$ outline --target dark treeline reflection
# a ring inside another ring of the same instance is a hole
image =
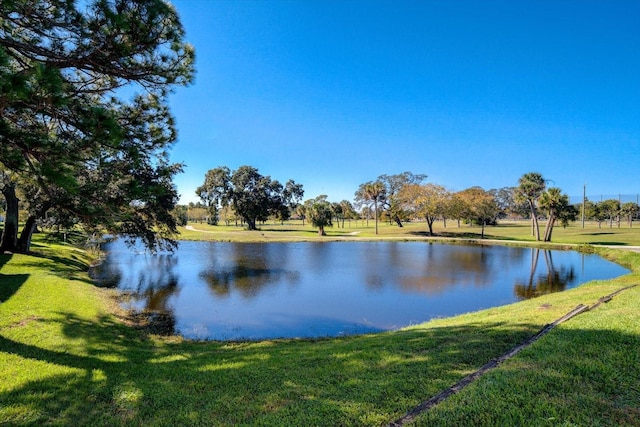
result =
[[[148,316],[151,321],[162,320],[167,330],[175,330],[186,337],[221,340],[332,336],[393,329],[428,320],[510,303],[522,299],[567,289],[589,280],[610,278],[625,273],[625,269],[594,255],[585,255],[574,252],[493,246],[446,245],[421,242],[351,242],[251,244],[219,242],[182,242],[175,253],[149,254],[116,241],[106,245],[107,255],[104,263],[93,271],[93,277],[105,285],[115,285],[129,297],[129,306]]]
[[[528,299],[550,293],[564,291],[568,286],[573,285],[577,278],[574,266],[567,267],[563,265],[558,268],[553,264],[553,252],[549,250],[531,249],[531,264],[529,277],[527,282],[517,281],[514,287],[514,291],[517,297],[521,299]],[[540,252],[543,252],[545,269],[542,273],[538,271]]]
[[[506,252],[492,247],[432,244],[422,245],[408,252],[402,245],[407,243],[389,245],[385,243],[381,244],[369,243],[369,246],[361,251],[361,264],[370,266],[364,270],[364,281],[370,289],[382,290],[386,287],[398,287],[407,292],[414,292],[435,295],[448,292],[455,287],[465,287],[484,288],[493,286],[498,282],[504,281],[504,273],[520,262],[528,252],[521,248],[503,248]]]
[[[92,270],[92,277],[103,286],[118,286],[123,289],[127,305],[131,306],[145,321],[150,323],[155,333],[170,334],[174,333],[176,321],[174,308],[170,302],[179,296],[180,287],[178,283],[179,277],[175,270],[178,260],[175,255],[166,253],[154,255],[138,251],[122,263],[116,263],[110,262],[109,258],[103,263]]]
[[[233,245],[226,247],[224,251],[220,251],[220,247],[210,246],[208,255],[209,265],[198,274],[207,284],[212,293],[217,297],[227,297],[237,290],[244,298],[251,298],[255,297],[270,284],[276,284],[282,281],[294,284],[299,280],[299,273],[295,271],[289,271],[281,267],[287,263],[287,254],[282,251],[271,251],[268,245],[257,246],[244,244],[246,245]]]

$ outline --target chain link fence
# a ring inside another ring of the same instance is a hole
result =
[[[636,203],[640,205],[640,193],[635,194],[587,194],[586,199],[592,202],[596,203],[607,200],[611,200],[611,199],[619,201],[621,205],[622,204],[630,202]],[[578,196],[569,196],[571,204],[582,204],[583,200],[583,194]]]

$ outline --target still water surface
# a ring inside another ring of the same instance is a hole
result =
[[[590,280],[612,278],[626,273],[627,269],[596,256],[569,251],[550,251],[526,248],[449,245],[420,242],[375,242],[281,243],[261,244],[206,242],[181,242],[177,252],[153,255],[127,247],[119,240],[105,246],[108,253],[105,263],[94,271],[94,277],[131,294],[132,308],[161,311],[171,318],[177,332],[188,338],[224,340],[335,336],[389,330],[441,317],[502,305],[543,294],[568,289]]]

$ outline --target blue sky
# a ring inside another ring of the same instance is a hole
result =
[[[185,172],[175,180],[184,202],[197,201],[194,192],[207,170],[224,165],[234,169],[247,164],[284,183],[290,178],[304,185],[306,199],[325,193],[331,201],[351,200],[358,185],[382,175],[406,171],[428,174],[428,180],[456,191],[476,185],[489,189],[515,185],[522,173],[538,171],[572,197],[580,195],[585,184],[589,195],[639,194],[640,188],[640,1],[502,1],[174,0],[191,44],[195,45],[197,74],[193,86],[178,89],[170,98],[180,137],[171,154],[173,161],[186,163]]]

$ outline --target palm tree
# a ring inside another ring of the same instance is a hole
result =
[[[530,173],[526,173],[519,179],[516,191],[516,198],[521,201],[528,203],[531,212],[532,226],[532,233],[536,238],[536,240],[540,241],[540,235],[536,209],[536,201],[544,191],[546,187],[546,181],[539,172],[531,172]]]
[[[547,242],[551,241],[551,237],[555,221],[569,206],[569,199],[567,195],[562,193],[560,188],[553,187],[542,193],[539,199],[540,207],[547,211],[547,222],[545,228],[544,241]]]
[[[304,227],[305,223],[304,223],[306,216],[307,210],[307,206],[306,206],[303,204],[298,204],[295,209],[296,213],[302,220],[302,224]]]
[[[621,214],[625,215],[627,218],[629,227],[631,228],[633,224],[633,218],[637,216],[640,211],[640,207],[637,203],[633,202],[627,202],[622,205],[620,209]]]
[[[354,213],[354,209],[352,203],[347,200],[342,200],[340,203],[342,210],[343,214],[342,219],[342,226],[344,229],[344,221],[347,216],[349,219],[353,218]]]
[[[375,232],[376,236],[378,233],[378,204],[379,200],[383,197],[385,192],[385,188],[384,184],[380,181],[376,181],[374,182],[370,182],[364,185],[364,198],[374,203]]]

